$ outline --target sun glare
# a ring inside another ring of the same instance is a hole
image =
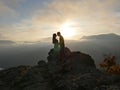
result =
[[[67,39],[69,39],[73,38],[74,34],[75,36],[75,31],[72,27],[70,22],[69,24],[68,22],[64,24],[63,24],[61,28],[61,32],[63,36]]]

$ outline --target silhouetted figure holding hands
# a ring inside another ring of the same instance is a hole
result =
[[[57,37],[56,33],[54,33],[53,36],[52,42],[54,45],[54,50],[55,52],[59,52],[60,49],[58,41],[56,37]]]
[[[58,37],[59,35],[59,39],[60,51],[60,59],[64,59],[63,58],[65,54],[64,55],[64,50],[65,46],[64,39],[60,32],[57,32]]]

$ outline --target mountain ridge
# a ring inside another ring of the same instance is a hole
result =
[[[120,35],[113,33],[107,33],[109,34],[105,34],[93,35],[88,36],[84,36],[80,39],[109,39],[113,38],[120,39]]]

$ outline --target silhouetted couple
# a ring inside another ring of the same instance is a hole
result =
[[[60,58],[61,60],[64,56],[64,50],[65,46],[64,39],[60,32],[57,32],[57,34],[55,33],[53,34],[53,38],[54,50],[55,52],[59,52]],[[58,41],[57,37],[58,35],[59,39]]]

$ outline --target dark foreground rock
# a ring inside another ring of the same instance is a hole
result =
[[[59,60],[59,55],[60,54],[56,53],[52,48],[48,54],[48,62],[43,61],[39,61],[37,66],[22,66],[6,69],[8,70],[4,70],[0,71],[0,90],[120,90],[120,76],[114,75],[108,75],[110,74],[100,72],[96,67],[94,63],[94,61],[91,56],[88,55],[80,52],[71,52],[67,47],[65,50],[65,57],[61,60]]]

